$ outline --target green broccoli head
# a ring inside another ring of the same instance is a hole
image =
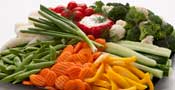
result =
[[[97,1],[94,3],[96,4],[90,7],[94,8],[95,12],[98,13],[102,13],[102,6],[105,4],[101,1]]]
[[[154,14],[154,13],[149,10],[148,9],[149,12],[148,19],[153,22],[157,24],[160,24],[161,25],[163,21],[162,20],[159,16]]]
[[[127,31],[125,37],[126,40],[137,41],[139,41],[140,31],[138,26],[133,26],[133,25],[128,23],[125,27],[125,28]]]
[[[147,20],[146,15],[145,17],[144,13],[137,11],[138,10],[134,7],[130,7],[130,9],[128,13],[126,15],[125,20],[132,23],[137,24],[138,24],[142,21],[143,21]]]
[[[147,21],[145,22],[140,23],[139,27],[140,31],[140,35],[139,40],[140,40],[144,39],[147,35],[151,35],[154,36],[155,39],[159,39],[159,36],[163,33],[160,33],[161,29],[161,26],[158,24],[156,24],[152,22]],[[157,35],[158,34],[160,35]]]
[[[113,7],[107,14],[108,17],[114,21],[121,19],[124,19],[129,10],[129,4],[124,5],[120,3],[107,3],[107,6],[113,6]]]

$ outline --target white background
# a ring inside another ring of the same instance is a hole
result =
[[[0,0],[0,46],[2,46],[5,42],[11,38],[15,37],[14,28],[15,23],[20,22],[26,22],[27,20],[27,18],[30,13],[31,12],[39,9],[39,5],[42,4],[49,6],[56,6],[60,4],[66,4],[71,0]],[[151,10],[155,13],[160,16],[166,21],[170,23],[175,26],[175,5],[174,0],[102,0],[105,2],[110,2],[115,1],[123,3],[129,2],[132,5],[141,6],[147,8]],[[173,89],[173,88],[175,85],[174,80],[175,82],[175,78],[173,77],[170,78],[168,78],[164,81],[162,81],[168,83],[166,84],[161,84],[162,88],[160,90],[175,90],[175,88]],[[75,0],[78,2],[90,4],[94,2],[96,0]],[[167,88],[170,87],[172,88]]]

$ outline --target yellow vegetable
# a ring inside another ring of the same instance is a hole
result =
[[[88,78],[84,80],[89,83],[95,82],[98,78],[99,79],[102,74],[103,74],[104,70],[104,64],[102,63],[96,73],[92,78]]]
[[[154,86],[150,78],[150,74],[148,72],[147,74],[146,72],[145,77],[139,82],[147,84],[149,86],[149,90],[154,90]]]
[[[126,78],[124,78],[119,74],[114,72],[110,66],[109,65],[105,68],[107,68],[107,76],[109,76],[109,79],[113,80],[115,83],[118,83],[116,84],[123,88],[129,88],[130,86],[128,82],[126,82],[128,81],[124,79]]]
[[[109,89],[101,87],[96,86],[92,86],[92,90],[109,90]]]
[[[111,84],[111,90],[118,90],[118,87],[116,83],[112,80],[111,80],[107,74],[104,74],[109,80]]]
[[[123,58],[117,57],[111,57],[107,58],[111,60],[109,61],[123,61],[128,64],[132,63],[136,61],[136,57],[134,56],[130,57]]]
[[[143,79],[145,75],[143,71],[140,70],[134,66],[130,64],[129,64],[125,67],[128,69],[133,73],[138,76],[138,77],[142,79],[142,77]]]
[[[139,78],[127,69],[123,67],[119,66],[114,66],[113,69],[115,72],[121,75],[129,78],[135,81],[139,81]]]
[[[135,87],[139,90],[144,90],[148,87],[147,86],[135,81],[130,79],[126,77],[124,77],[129,83],[130,85],[135,86],[137,86]]]
[[[126,89],[117,89],[120,90],[137,90],[136,86],[131,87]]]
[[[102,80],[97,80],[92,84],[100,87],[109,88],[111,87],[111,85],[108,81]]]
[[[94,62],[93,65],[97,67],[97,66],[105,60],[106,60],[107,57],[108,59],[109,54],[108,53],[104,53],[98,57]]]

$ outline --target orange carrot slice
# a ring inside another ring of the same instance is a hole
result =
[[[56,78],[57,78],[57,76],[55,72],[47,68],[42,70],[41,69],[40,75],[44,77],[46,81],[46,85],[49,86],[54,86]]]
[[[39,86],[45,86],[46,85],[46,81],[45,78],[40,75],[33,74],[31,75],[30,76],[30,81],[34,84],[32,85]]]
[[[62,75],[58,77],[55,81],[55,87],[60,90],[63,90],[64,88],[65,83],[68,81],[69,81],[69,77],[65,75]]]
[[[72,53],[67,51],[63,51],[65,52],[62,52],[60,56],[58,57],[56,61],[58,62],[62,62],[66,60],[68,57],[68,56],[72,55]]]
[[[86,90],[85,85],[83,81],[79,79],[73,79],[75,80],[70,80],[65,84],[64,89],[65,90]]]
[[[88,83],[84,82],[85,86],[85,90],[92,90],[92,89],[90,85]]]
[[[79,51],[82,47],[83,43],[81,42],[79,42],[75,45],[74,52],[75,53],[79,52]]]
[[[57,75],[58,76],[66,74],[66,70],[71,66],[76,65],[71,62],[61,62],[59,63],[58,63],[52,66],[51,68],[52,72],[53,70]]]
[[[82,47],[85,48],[89,48],[89,46],[86,42],[82,42]]]
[[[68,52],[66,51],[73,53],[74,49],[75,48],[71,45],[68,45],[64,48],[63,52]]]
[[[58,90],[54,87],[46,86],[45,89],[48,90]]]
[[[22,81],[22,84],[25,85],[30,85],[28,86],[33,85],[31,81]]]
[[[92,35],[88,35],[87,37],[91,40],[95,40],[95,37]]]
[[[87,60],[88,58],[88,62],[92,62],[93,60],[92,52],[90,48],[84,48],[80,50],[78,54],[81,54],[85,56],[84,59],[86,57]]]
[[[93,53],[93,60],[95,60],[103,53],[101,52],[97,52]]]
[[[78,79],[79,78],[79,74],[81,70],[81,67],[76,66],[72,66],[68,69],[67,70],[67,74],[70,78],[71,79]]]
[[[94,75],[94,72],[92,68],[88,67],[84,67],[81,71],[79,75],[79,78],[83,80],[86,78],[91,77]]]

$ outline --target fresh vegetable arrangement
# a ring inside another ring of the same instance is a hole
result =
[[[48,8],[43,5],[40,5],[40,10],[34,15],[29,17],[29,24],[18,24],[16,27],[17,38],[9,41],[0,53],[0,81],[15,84],[20,83],[24,85],[40,87],[49,90],[154,90],[154,85],[157,83],[153,83],[154,78],[162,79],[163,77],[167,77],[171,74],[172,64],[171,56],[175,51],[175,31],[172,25],[164,21],[158,16],[146,8],[131,6],[127,3],[126,5],[119,3],[113,3],[111,2],[106,4],[101,1],[96,1],[94,5],[88,6],[85,4],[79,4],[73,1],[70,1],[67,6],[58,6],[54,8]]]

